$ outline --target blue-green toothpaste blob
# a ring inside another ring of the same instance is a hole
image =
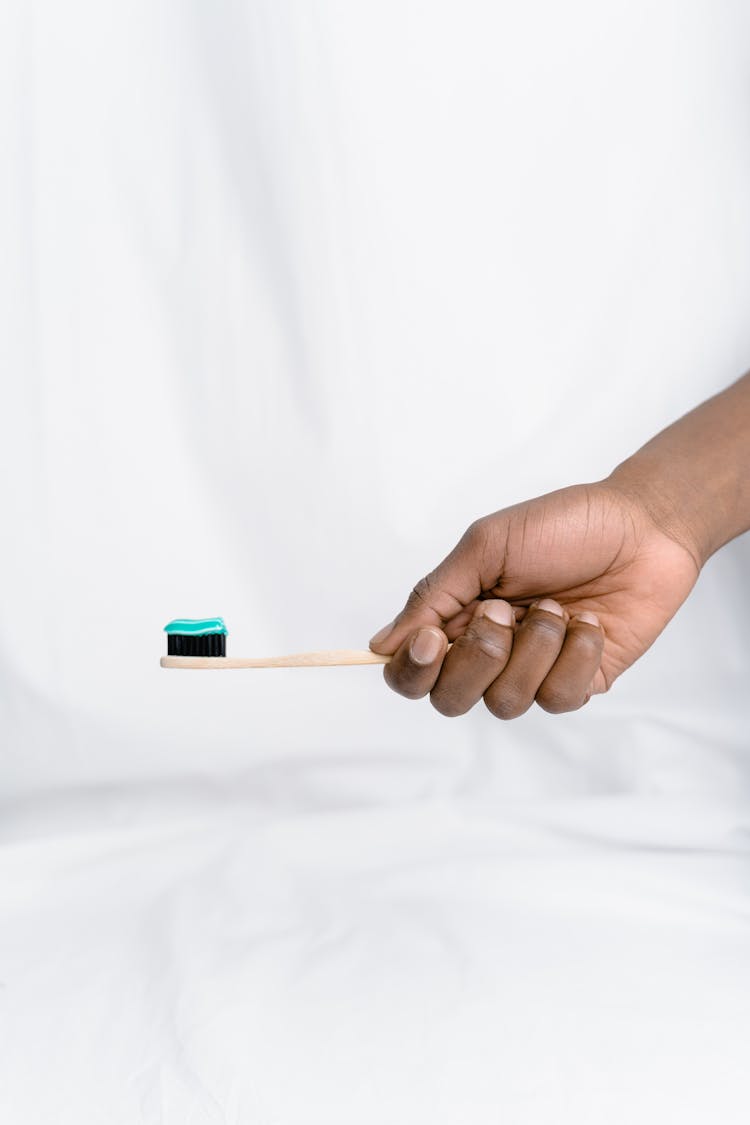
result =
[[[222,617],[200,619],[176,619],[170,622],[164,627],[168,642],[168,656],[187,656],[222,657],[226,655],[226,643],[227,629]]]

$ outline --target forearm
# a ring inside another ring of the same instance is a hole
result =
[[[700,567],[721,546],[750,528],[750,377],[750,373],[722,392],[701,405],[660,433],[614,470],[609,479],[612,484],[643,502],[654,519],[666,532],[689,549]]]

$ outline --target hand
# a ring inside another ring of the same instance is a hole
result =
[[[607,480],[560,490],[487,516],[473,523],[447,558],[416,585],[399,616],[369,642],[373,651],[394,656],[383,672],[388,685],[411,700],[430,694],[432,705],[445,716],[462,715],[482,698],[491,712],[501,719],[517,718],[535,701],[547,711],[558,713],[579,709],[594,694],[607,691],[619,675],[649,648],[691,591],[701,569],[692,550],[662,530],[635,496]]]

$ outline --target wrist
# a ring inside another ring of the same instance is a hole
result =
[[[658,458],[638,452],[615,468],[604,483],[635,504],[658,529],[680,545],[689,553],[699,571],[718,546],[714,544],[710,516],[705,495],[691,477],[679,472],[676,466],[662,465]]]
[[[724,391],[710,399],[660,433],[614,470],[609,479],[610,484],[639,502],[655,524],[690,551],[699,569],[715,551],[736,536],[750,528],[750,375],[746,375]]]

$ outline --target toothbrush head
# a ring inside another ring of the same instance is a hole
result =
[[[168,655],[173,656],[225,657],[226,653],[226,641],[227,631],[223,618],[216,617],[205,619],[176,619],[168,623],[163,629],[167,633]]]

